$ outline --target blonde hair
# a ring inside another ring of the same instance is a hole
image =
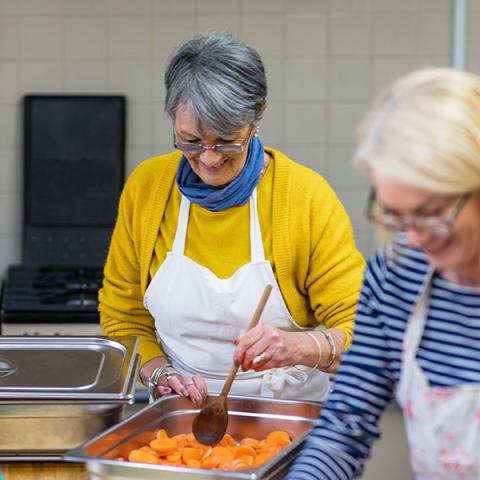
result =
[[[480,188],[480,77],[451,69],[420,69],[400,78],[379,95],[359,126],[354,162],[369,173],[375,172],[381,175],[429,192],[444,194],[456,194]]]

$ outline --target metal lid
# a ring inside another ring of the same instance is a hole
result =
[[[70,337],[64,336],[40,337],[18,337],[0,336],[0,403],[12,399],[16,401],[76,401],[80,400],[97,401],[118,401],[125,400],[127,395],[131,395],[132,375],[136,375],[136,353],[139,340],[135,337]]]

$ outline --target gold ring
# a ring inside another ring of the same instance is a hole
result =
[[[266,352],[262,352],[262,353],[254,357],[252,364],[257,365],[263,363],[267,360],[267,357]]]

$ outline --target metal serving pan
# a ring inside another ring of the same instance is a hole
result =
[[[126,405],[134,403],[134,393],[141,358],[136,354],[139,340],[134,337],[24,337],[5,337],[0,338],[0,461],[23,460],[59,460],[66,451],[81,444],[122,419]]]
[[[190,400],[177,396],[165,396],[81,446],[66,453],[63,459],[75,462],[85,462],[90,480],[167,480],[190,479],[198,480],[209,479],[250,479],[248,480],[282,478],[318,415],[320,411],[320,404],[311,402],[301,402],[253,397],[229,396],[228,400],[229,412],[229,420],[227,432],[237,439],[245,437],[263,438],[271,431],[279,429],[286,430],[293,439],[292,443],[265,464],[255,468],[235,472],[126,462],[113,460],[121,456],[125,458],[132,449],[137,448],[150,442],[159,428],[165,428],[170,435],[191,432],[193,419],[199,410]]]

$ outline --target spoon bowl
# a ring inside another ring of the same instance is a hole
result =
[[[227,429],[228,423],[228,414],[227,397],[239,368],[239,365],[233,365],[219,396],[210,401],[197,415],[194,419],[192,427],[193,434],[197,441],[205,445],[214,445],[222,439]],[[264,291],[248,328],[249,330],[257,325],[264,308],[272,289],[272,285],[267,285]]]

